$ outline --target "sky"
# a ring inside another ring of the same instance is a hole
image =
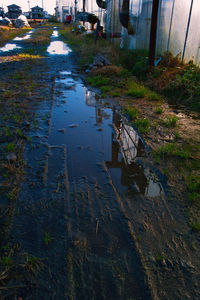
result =
[[[3,6],[5,11],[7,11],[7,6],[10,5],[15,4],[21,7],[23,12],[27,12],[29,9],[28,1],[26,0],[0,0],[0,6]],[[51,14],[53,14],[55,12],[54,10],[56,2],[56,0],[43,0],[44,4],[44,9],[50,13]],[[42,7],[42,0],[30,0],[30,6],[31,8],[37,5],[41,7]]]

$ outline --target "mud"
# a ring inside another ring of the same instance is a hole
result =
[[[165,178],[152,163],[149,155],[150,149],[121,113],[120,103],[111,99],[101,99],[98,92],[85,85],[78,74],[75,54],[61,41],[55,30],[52,37],[52,42],[47,50],[48,56],[39,67],[46,73],[42,81],[47,84],[49,95],[40,102],[32,99],[31,110],[37,118],[37,126],[29,128],[28,135],[31,142],[25,142],[23,157],[25,161],[25,174],[21,183],[21,190],[14,206],[13,216],[9,219],[11,229],[7,232],[12,243],[18,243],[24,251],[42,260],[43,267],[29,290],[21,288],[14,294],[26,299],[170,299],[200,299],[199,276],[199,241],[187,224],[183,213],[171,189],[167,186]],[[13,295],[4,299],[13,299]],[[195,245],[196,251],[190,245]],[[56,47],[62,43],[63,47]]]

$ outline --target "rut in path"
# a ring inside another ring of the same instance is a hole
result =
[[[32,131],[32,144],[26,146],[24,156],[27,163],[26,173],[13,222],[12,236],[29,253],[42,259],[44,267],[36,280],[31,299],[159,299],[184,299],[190,299],[190,288],[196,280],[198,274],[190,261],[190,252],[182,233],[180,214],[176,211],[177,221],[165,196],[163,187],[154,173],[146,156],[140,139],[131,126],[121,119],[119,103],[102,99],[84,85],[66,57],[60,56],[56,58],[49,58],[52,97],[51,101],[44,101],[37,109],[39,124],[37,131]],[[165,264],[155,260],[156,255],[161,255],[165,256]],[[173,287],[168,291],[167,281]]]

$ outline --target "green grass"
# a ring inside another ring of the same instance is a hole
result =
[[[162,99],[162,97],[158,94],[156,92],[150,91],[148,93],[148,99],[154,101],[158,101]]]
[[[147,93],[147,89],[143,86],[139,84],[134,81],[129,81],[127,85],[127,88],[126,95],[136,98],[144,98]]]
[[[17,128],[16,131],[17,135],[21,137],[23,136],[23,134],[21,130],[22,129]]]
[[[174,115],[171,115],[169,116],[163,120],[162,121],[161,123],[166,127],[171,128],[176,126],[177,125],[177,121],[180,119],[178,117]]]
[[[157,253],[155,256],[156,261],[159,262],[163,261],[165,258],[165,257]]]
[[[131,119],[133,120],[137,118],[139,114],[139,112],[136,108],[130,107],[127,109],[127,112]]]
[[[3,29],[1,27],[0,32],[0,46],[2,46],[7,42],[10,40],[11,40],[17,36],[18,36],[27,32],[31,30],[29,29],[13,29],[9,30]]]
[[[47,246],[51,241],[51,237],[49,232],[45,232],[44,237],[44,241]]]
[[[200,177],[198,175],[192,174],[187,178],[186,185],[187,183],[188,194],[189,200],[193,203],[197,202],[197,200],[200,200]]]
[[[162,114],[163,112],[163,111],[162,107],[157,107],[154,112],[157,114]]]
[[[175,139],[179,139],[180,137],[180,133],[177,131],[174,132]]]
[[[8,266],[12,265],[13,262],[11,257],[9,256],[3,256],[1,259],[2,264],[6,266]]]
[[[15,147],[16,147],[15,143],[11,142],[12,143],[7,143],[5,147],[7,152],[11,152],[15,151]]]
[[[20,115],[15,114],[12,118],[15,123],[19,124],[21,122],[21,118]]]
[[[198,222],[192,222],[194,223],[190,223],[190,227],[195,231],[198,231],[199,233],[200,229],[200,223]]]
[[[135,127],[137,128],[140,133],[144,134],[149,132],[150,128],[150,124],[149,119],[145,118],[143,119],[139,119],[135,121],[134,122]]]
[[[118,91],[114,91],[109,94],[113,97],[120,97],[121,95],[122,94]]]
[[[184,159],[188,159],[191,155],[191,151],[190,153],[189,149],[179,146],[174,143],[172,143],[170,144],[164,145],[160,147],[160,148],[155,151],[154,152],[156,156],[159,155],[163,156],[164,157],[170,156],[173,157],[178,157]]]
[[[100,90],[101,90],[102,93],[106,93],[110,91],[112,89],[111,86],[101,86]]]
[[[108,78],[105,77],[101,75],[96,75],[98,76],[88,77],[87,79],[88,83],[93,86],[98,87],[104,86],[104,90],[105,88],[105,84],[106,86],[109,82]]]

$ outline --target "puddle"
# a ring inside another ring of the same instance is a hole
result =
[[[21,41],[31,38],[31,35],[33,31],[30,31],[28,34],[22,37],[17,37],[12,40],[14,41]]]
[[[136,238],[132,223],[139,206],[144,211],[144,202],[152,204],[155,200],[143,196],[154,197],[162,193],[162,188],[149,167],[140,163],[145,156],[145,151],[141,139],[121,114],[118,102],[106,99],[102,99],[92,91],[85,87],[81,81],[68,70],[58,73],[55,83],[55,90],[51,110],[51,118],[47,121],[39,118],[40,125],[46,129],[38,128],[32,137],[31,145],[27,145],[25,155],[27,163],[26,178],[22,185],[19,199],[17,203],[16,214],[12,223],[12,237],[29,253],[44,260],[45,267],[36,279],[32,299],[50,299],[52,295],[56,295],[56,299],[131,299],[133,295],[137,299],[151,300],[146,283],[142,265],[137,253],[135,242]],[[38,116],[43,116],[47,109],[45,103],[37,111]],[[65,88],[73,84],[73,89]],[[42,143],[41,139],[42,135],[46,137]]]
[[[62,89],[63,96],[59,97],[53,111],[52,129],[49,141],[49,145],[66,145],[69,159],[68,163],[70,170],[73,170],[73,179],[70,173],[70,180],[75,180],[79,181],[81,177],[85,176],[90,177],[97,177],[98,182],[103,185],[107,180],[104,171],[103,164],[111,176],[114,183],[120,193],[130,195],[136,195],[140,194],[151,197],[155,197],[163,194],[163,188],[156,177],[149,168],[137,163],[145,154],[143,143],[134,129],[129,125],[127,120],[120,114],[120,108],[118,103],[99,98],[94,92],[88,90],[81,82],[77,81],[72,77],[71,72],[66,71],[60,73],[56,81],[56,85],[59,90]],[[65,128],[64,134],[58,131]],[[69,89],[72,85],[74,89]],[[67,101],[63,102],[64,97]]]
[[[0,48],[0,53],[5,52],[13,51],[13,50],[17,49],[21,49],[22,47],[16,44],[9,43],[5,45],[5,46]]]
[[[47,50],[47,52],[51,55],[67,55],[71,52],[73,51],[63,42],[61,41],[52,41],[49,46]]]
[[[57,30],[54,30],[52,36],[53,37],[59,37],[59,34]]]

